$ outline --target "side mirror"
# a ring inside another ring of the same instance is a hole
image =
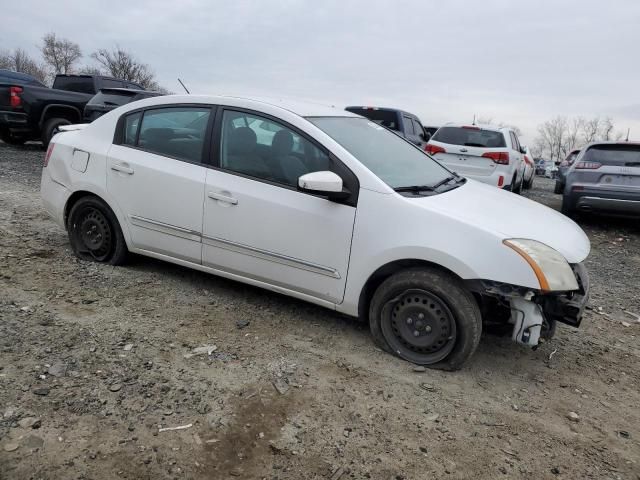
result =
[[[556,166],[560,166],[561,162],[562,161],[556,161],[554,162]]]
[[[350,193],[349,191],[343,188],[343,183],[342,178],[335,173],[330,171],[316,171],[300,176],[298,180],[298,186],[303,191],[326,195],[331,199],[339,199],[348,197]]]
[[[520,149],[520,153],[525,154],[526,154],[526,148],[522,147]]]

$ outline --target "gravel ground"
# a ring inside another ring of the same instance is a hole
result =
[[[364,323],[279,295],[150,259],[136,258],[129,266],[116,268],[78,261],[71,253],[65,232],[48,219],[40,204],[38,189],[43,152],[36,145],[15,149],[0,143],[0,479],[367,479],[420,479],[433,478],[640,479],[640,321],[624,310],[640,314],[640,229],[637,222],[593,218],[580,222],[592,241],[592,253],[587,262],[593,284],[591,308],[579,330],[560,325],[555,338],[534,351],[512,344],[509,339],[485,335],[472,362],[460,372],[414,371],[412,366],[375,348]],[[552,181],[538,177],[528,197],[558,209],[560,197],[552,194]]]

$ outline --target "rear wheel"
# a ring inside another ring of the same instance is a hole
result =
[[[517,173],[515,177],[514,175],[514,182],[515,187],[512,187],[512,192],[517,194],[521,194],[523,186],[524,178],[524,174],[523,176],[520,180],[520,182],[517,182]]]
[[[571,203],[567,197],[563,195],[563,198],[561,208],[561,213],[562,213],[568,217],[574,219],[577,217],[576,212],[576,210],[572,207]]]
[[[532,172],[530,179],[524,183],[524,188],[528,190],[529,190],[532,188],[534,180],[535,175]]]
[[[50,118],[44,123],[41,134],[41,139],[44,146],[46,148],[51,140],[57,128],[64,125],[70,125],[72,122],[65,118]]]
[[[479,342],[482,326],[481,315],[475,300],[459,279],[449,273],[433,268],[417,268],[402,271],[393,275],[383,282],[376,291],[371,302],[369,312],[369,321],[372,334],[376,343],[385,350],[415,364],[448,370],[458,370],[473,354]]]
[[[558,180],[556,180],[554,188],[554,193],[557,194],[562,194],[564,190],[564,184]]]
[[[67,220],[67,229],[73,251],[81,259],[117,265],[125,262],[128,252],[122,231],[115,216],[107,204],[97,197],[89,196],[80,198],[72,207]]]

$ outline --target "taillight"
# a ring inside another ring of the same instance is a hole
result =
[[[587,162],[581,161],[576,164],[575,168],[578,169],[596,169],[600,168],[603,164],[596,162]]]
[[[482,155],[482,157],[489,158],[497,164],[508,165],[509,163],[509,153],[507,152],[487,152]]]
[[[10,96],[10,103],[11,107],[16,108],[21,106],[22,102],[20,95],[22,93],[23,89],[22,87],[16,86],[12,86],[9,88]]]
[[[434,155],[438,153],[446,153],[446,150],[442,147],[435,145],[427,143],[425,147],[425,151],[430,155]]]
[[[44,167],[47,167],[54,148],[56,143],[50,142],[47,149],[45,156],[44,163]]]

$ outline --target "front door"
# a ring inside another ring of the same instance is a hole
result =
[[[212,111],[209,107],[170,106],[131,113],[124,118],[122,139],[111,147],[107,164],[107,189],[125,216],[133,247],[201,264],[201,243],[203,204],[207,169],[202,163],[207,127]]]
[[[203,264],[218,269],[336,303],[342,301],[346,278],[356,209],[354,204],[337,203],[320,196],[297,191],[297,177],[313,171],[337,170],[335,161],[321,148],[300,132],[273,119],[242,111],[225,110],[219,124],[220,134],[219,157],[216,163],[218,168],[207,171],[205,195],[203,235]]]

